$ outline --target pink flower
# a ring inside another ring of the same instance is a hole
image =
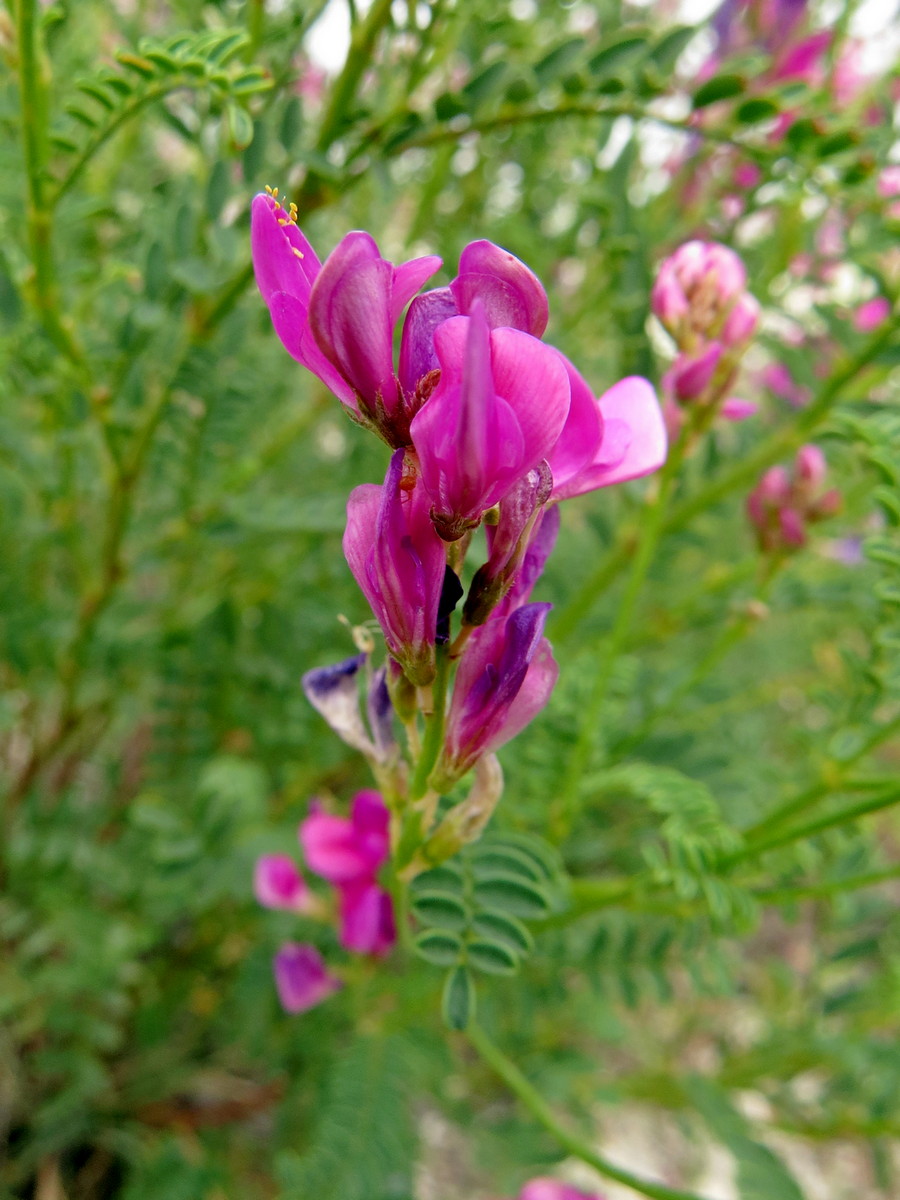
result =
[[[652,311],[681,346],[692,337],[716,337],[729,312],[745,291],[747,282],[745,269],[739,256],[724,245],[695,240],[685,243],[661,264],[651,295]]]
[[[808,526],[833,515],[841,508],[841,495],[836,489],[822,491],[828,468],[820,448],[810,444],[798,450],[791,473],[781,466],[771,467],[747,498],[747,514],[755,529],[760,550],[769,554],[785,554],[803,546],[807,539]]]
[[[391,897],[377,882],[377,873],[390,855],[389,813],[380,794],[372,790],[358,792],[354,798],[349,819],[325,813],[316,805],[301,825],[299,835],[307,867],[336,886],[339,896],[340,940],[344,948],[354,952],[381,956],[389,952],[397,939]]]
[[[293,860],[285,854],[262,855],[257,861],[254,874],[254,893],[259,903],[270,908],[304,911],[308,904],[309,897],[308,888]]]
[[[444,540],[454,541],[479,523],[485,511],[502,500],[525,474],[546,458],[561,433],[569,409],[570,391],[567,374],[556,352],[528,334],[508,327],[492,330],[481,302],[474,304],[472,316],[451,318],[435,329],[435,342],[441,373],[439,384],[411,424],[411,438],[420,460],[422,482],[432,501],[432,519]]]
[[[598,1193],[587,1193],[548,1177],[540,1177],[530,1181],[523,1187],[516,1200],[604,1200]]]
[[[251,248],[258,287],[269,309],[277,334],[291,355],[315,374],[353,412],[368,418],[391,444],[406,445],[409,416],[403,412],[402,397],[393,369],[392,350],[393,328],[406,305],[442,261],[432,255],[395,266],[383,259],[371,235],[360,231],[347,234],[323,265],[295,222],[293,208],[289,214],[272,195],[259,194],[251,204]]]
[[[426,280],[442,263],[435,255],[413,260],[396,267],[382,258],[374,239],[366,232],[356,231],[346,234],[318,273],[310,296],[309,321],[318,347],[353,389],[363,411],[383,432],[397,416],[402,397],[393,367],[393,328],[405,307]],[[394,444],[405,445],[405,439]]]
[[[856,309],[853,319],[854,327],[861,332],[870,332],[876,329],[888,319],[892,310],[890,302],[886,297],[876,297],[865,302]]]
[[[300,827],[299,836],[307,866],[319,876],[334,884],[354,883],[374,877],[389,855],[389,814],[380,794],[373,790],[362,790],[354,798],[349,819],[325,813],[316,804]]]
[[[404,451],[398,450],[392,456],[384,486],[366,484],[355,488],[349,497],[343,547],[350,568],[383,630],[388,649],[413,683],[425,685],[434,677],[438,611],[446,568],[445,549],[429,518],[430,503],[418,478],[404,476]]]
[[[274,959],[274,971],[277,991],[283,1008],[290,1013],[299,1013],[314,1007],[326,999],[342,986],[342,981],[328,972],[318,951],[314,946],[306,944],[288,943],[281,947]]]

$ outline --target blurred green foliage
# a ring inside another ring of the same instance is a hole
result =
[[[266,184],[280,184],[323,257],[348,228],[369,228],[389,257],[435,251],[452,267],[466,242],[484,236],[512,249],[548,283],[552,337],[600,391],[628,372],[661,379],[666,356],[648,330],[648,294],[657,261],[689,235],[735,243],[769,316],[744,381],[762,414],[714,433],[688,464],[597,729],[582,730],[599,654],[614,616],[645,484],[572,501],[538,598],[552,599],[561,681],[549,710],[503,756],[508,783],[497,826],[554,840],[570,878],[567,902],[530,926],[538,943],[517,977],[480,980],[478,1011],[550,1103],[599,1128],[626,1102],[669,1110],[689,1137],[714,1138],[734,1155],[740,1197],[792,1200],[803,1193],[770,1133],[864,1146],[871,1195],[897,1195],[900,955],[896,914],[900,616],[898,346],[893,324],[869,336],[854,330],[848,309],[874,289],[894,300],[898,222],[876,185],[896,133],[883,77],[838,106],[825,82],[769,81],[752,46],[700,81],[710,29],[672,24],[669,5],[456,2],[354,6],[352,51],[336,79],[309,59],[307,38],[322,3],[18,1],[0,11],[0,223],[0,688],[5,822],[0,907],[0,1193],[14,1197],[397,1199],[508,1195],[560,1155],[440,1021],[441,971],[353,961],[342,995],[297,1019],[277,1009],[269,961],[298,919],[257,909],[250,892],[257,854],[295,849],[294,829],[314,793],[346,799],[366,777],[301,697],[301,672],[353,653],[346,626],[369,618],[340,553],[346,495],[357,482],[382,478],[385,455],[281,349],[249,274],[248,200]],[[823,440],[846,511],[779,574],[762,605],[742,499],[760,470],[811,436]],[[804,288],[791,276],[800,255],[816,259],[827,220],[841,225],[843,287]],[[765,362],[783,362],[823,403],[794,411],[759,383]],[[426,1135],[436,1122],[466,1139],[451,1171]],[[578,739],[590,752],[566,807],[558,804]],[[759,168],[740,208],[729,202],[739,161]],[[690,1187],[700,1167],[690,1154],[668,1166],[669,1182]],[[336,935],[313,925],[302,934],[337,959]],[[832,18],[838,47],[853,15],[851,2]]]

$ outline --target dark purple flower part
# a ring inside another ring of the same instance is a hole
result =
[[[474,631],[461,658],[447,720],[445,747],[436,772],[436,786],[446,787],[470,769],[479,757],[500,747],[516,735],[545,706],[559,673],[549,643],[541,636],[550,604],[526,604],[507,618],[495,618]]]
[[[280,948],[274,959],[274,971],[277,991],[283,1008],[290,1013],[299,1013],[316,1006],[342,987],[341,980],[329,973],[320,954],[314,946],[306,944],[288,943]]]
[[[560,529],[561,519],[559,507],[555,505],[542,510],[532,530],[526,551],[509,591],[495,610],[493,615],[506,617],[527,602],[535,585],[542,574],[556,541]]]
[[[387,666],[384,664],[373,673],[367,693],[367,716],[375,747],[380,761],[387,761],[396,753],[396,742],[393,726],[393,708],[387,683]]]
[[[360,485],[349,496],[343,549],[351,570],[381,626],[389,650],[413,683],[426,684],[434,678],[436,626],[446,564],[444,547],[429,518],[429,500],[416,476],[404,476],[404,452],[398,449],[392,457],[384,485]]]
[[[500,504],[497,524],[486,526],[489,560],[476,572],[464,608],[464,621],[472,625],[483,625],[497,604],[508,591],[517,577],[530,542],[530,534],[540,519],[543,508],[550,496],[553,482],[548,463],[542,462],[519,481]]]

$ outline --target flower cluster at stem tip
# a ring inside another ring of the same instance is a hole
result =
[[[542,340],[549,314],[547,295],[535,274],[508,251],[484,239],[464,246],[456,276],[445,286],[419,291],[442,264],[434,255],[392,265],[365,231],[348,232],[323,263],[296,223],[297,212],[270,189],[251,203],[251,238],[256,281],[283,346],[336,396],[350,419],[377,434],[391,450],[383,484],[362,483],[349,495],[343,547],[347,562],[383,633],[388,658],[376,667],[370,638],[359,640],[360,653],[336,665],[310,670],[302,681],[307,698],[338,734],[368,759],[381,792],[357,795],[350,823],[317,808],[300,829],[307,865],[338,889],[341,942],[351,952],[386,953],[394,938],[390,898],[376,883],[376,870],[388,859],[401,880],[434,865],[480,835],[503,789],[496,753],[546,705],[558,672],[544,629],[550,605],[529,599],[557,538],[559,501],[654,472],[665,460],[668,437],[652,384],[638,376],[620,380],[599,397],[566,357]],[[275,974],[285,1006],[298,1012],[338,986],[312,947],[283,948]],[[381,804],[377,855],[359,875],[343,878],[316,848],[329,829],[327,844],[363,838],[360,810],[373,811]],[[258,899],[310,915],[305,887],[283,856],[270,856],[256,877]],[[460,577],[480,525],[486,532],[482,559],[466,595]],[[439,816],[439,800],[474,771],[469,795]],[[394,356],[394,330],[402,318],[398,357]],[[405,726],[405,751],[397,739],[397,724]],[[450,621],[462,600],[458,629]]]
[[[772,556],[789,555],[806,545],[809,526],[834,515],[840,510],[842,499],[838,489],[824,487],[827,471],[826,459],[818,446],[807,444],[798,449],[791,472],[782,466],[775,466],[767,470],[747,499],[747,514],[756,534],[758,545],[762,553]]]
[[[740,420],[755,413],[754,403],[729,395],[737,374],[738,365],[755,332],[760,316],[760,305],[747,290],[746,270],[740,258],[727,246],[695,240],[685,243],[661,264],[651,295],[652,311],[676,343],[677,357],[663,380],[666,420],[673,438],[687,425],[687,432],[702,431],[720,414],[729,420]]]

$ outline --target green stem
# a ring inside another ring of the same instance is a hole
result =
[[[653,1200],[702,1200],[696,1195],[636,1176],[612,1163],[593,1150],[587,1143],[568,1129],[557,1119],[544,1099],[513,1062],[504,1054],[478,1025],[472,1023],[467,1030],[467,1035],[473,1047],[485,1062],[538,1122],[558,1141],[565,1151],[584,1162],[600,1174]]]
[[[853,766],[874,749],[896,733],[900,733],[900,714],[871,733],[851,756],[838,763],[828,760],[821,769],[821,778],[753,826],[744,831],[744,838],[752,843],[767,834],[775,827],[813,807],[818,801],[842,787],[847,786],[845,777]]]
[[[678,531],[698,515],[755,480],[762,472],[783,456],[798,448],[829,415],[845,389],[876,356],[889,345],[900,327],[900,321],[894,319],[874,334],[860,351],[826,383],[816,400],[788,425],[776,431],[707,485],[674,507],[663,522],[662,536]],[[591,610],[596,599],[616,576],[632,555],[637,539],[635,529],[625,528],[617,540],[554,621],[554,640],[559,643],[568,641]]]
[[[436,764],[443,745],[447,694],[450,666],[450,657],[446,647],[437,647],[436,676],[432,685],[433,711],[425,716],[425,729],[421,753],[415,767],[410,784],[409,796],[410,802],[414,803],[423,797],[427,791],[428,779]]]
[[[613,744],[611,751],[617,758],[625,755],[642,742],[661,720],[675,708],[680,700],[687,695],[704,680],[748,633],[758,625],[758,616],[749,608],[751,604],[764,602],[775,576],[774,570],[768,573],[756,591],[745,612],[723,628],[708,650],[689,675],[676,686],[660,704],[650,711],[638,727],[625,738]]]
[[[550,109],[509,107],[490,117],[472,121],[461,131],[444,125],[413,135],[402,143],[402,148],[420,147],[426,148],[457,139],[464,134],[486,133],[523,124],[544,124],[568,118],[613,118],[625,116],[637,121],[645,121],[666,128],[698,135],[705,140],[738,147],[749,156],[767,162],[777,155],[777,150],[748,144],[735,138],[726,131],[691,126],[684,120],[668,118],[646,111],[638,106],[619,103],[599,103],[571,101]]]
[[[336,139],[340,132],[360,79],[367,67],[379,34],[390,19],[392,0],[376,0],[364,19],[355,26],[345,63],[331,91],[327,108],[321,122],[316,148],[319,153],[325,153]]]
[[[884,793],[795,828],[786,830],[755,842],[723,860],[722,865],[729,866],[792,842],[812,837],[872,813],[880,811],[900,802],[900,790],[895,784]]]
[[[900,876],[900,863],[890,867],[845,878],[816,884],[794,886],[785,888],[758,889],[755,893],[761,900],[771,903],[789,903],[796,900],[829,896],[836,893],[857,890],[892,880]]]
[[[34,272],[35,301],[44,327],[59,351],[81,370],[85,369],[84,357],[71,332],[61,319],[52,243],[53,217],[46,191],[45,159],[48,112],[46,83],[38,40],[36,0],[18,0],[16,7],[22,138],[28,194],[26,222]]]

